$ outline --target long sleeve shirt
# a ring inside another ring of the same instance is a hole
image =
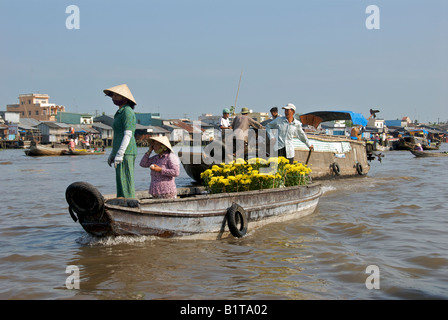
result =
[[[136,128],[136,119],[135,114],[133,110],[129,105],[125,105],[116,112],[114,116],[113,129],[114,133],[112,153],[114,158],[120,147],[126,130],[132,131],[132,136],[130,141],[124,154],[127,155],[137,155],[137,147],[134,135]]]
[[[149,167],[153,164],[157,165],[162,168],[162,171],[158,172],[151,170],[151,183],[149,189],[149,193],[152,195],[161,195],[172,194],[177,192],[175,181],[175,177],[179,176],[180,170],[180,165],[179,158],[172,152],[165,152],[160,155],[155,155],[151,157],[147,154],[144,155],[140,162],[140,166],[145,168]]]
[[[295,119],[290,123],[286,117],[277,117],[266,126],[268,136],[271,138],[274,137],[272,130],[277,129],[278,131],[276,136],[277,140],[277,147],[274,149],[278,150],[284,148],[286,149],[286,154],[288,158],[293,158],[295,153],[294,151],[293,138],[296,135],[309,149],[310,143],[304,131],[303,131],[301,122]]]
[[[233,120],[232,127],[233,128],[236,139],[245,140],[247,139],[248,131],[249,128],[252,127],[256,129],[263,129],[264,127],[258,122],[246,115],[239,115]]]

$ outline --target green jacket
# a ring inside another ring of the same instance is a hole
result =
[[[128,104],[122,107],[115,113],[114,118],[113,129],[114,133],[113,142],[113,148],[112,153],[114,157],[119,150],[124,134],[125,130],[132,130],[132,136],[128,146],[125,152],[125,155],[137,155],[137,147],[134,135],[136,128],[136,118],[133,110]]]

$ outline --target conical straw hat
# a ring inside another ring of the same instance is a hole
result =
[[[124,97],[129,100],[135,104],[137,104],[130,90],[126,84],[122,84],[122,85],[115,86],[108,89],[103,90],[104,93],[109,96],[112,96],[113,93],[116,93]]]
[[[172,151],[173,152],[174,152],[171,145],[169,140],[167,136],[154,136],[149,138],[149,141],[153,140],[158,142],[162,144]]]

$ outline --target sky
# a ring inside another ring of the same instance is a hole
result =
[[[19,93],[47,93],[50,97],[50,102],[65,106],[67,112],[115,114],[116,108],[102,90],[126,82],[137,101],[136,112],[159,112],[163,118],[188,117],[195,120],[204,112],[220,116],[222,109],[236,104],[237,111],[246,106],[256,112],[268,112],[272,106],[282,107],[288,103],[296,104],[297,113],[327,110],[348,110],[358,112],[368,117],[370,108],[380,110],[377,118],[393,120],[407,116],[420,122],[448,122],[448,1],[443,0],[211,0],[69,0],[0,0],[0,110],[6,110],[6,105],[18,103]],[[68,8],[75,4],[79,14]],[[376,10],[365,11],[371,5],[376,5]]]

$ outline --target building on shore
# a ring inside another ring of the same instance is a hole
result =
[[[7,105],[7,111],[19,113],[22,118],[32,118],[41,121],[56,121],[56,115],[60,112],[64,112],[66,107],[57,105],[53,103],[49,103],[49,94],[32,93],[30,94],[19,94],[19,104],[11,104]]]
[[[66,112],[58,112],[56,116],[56,121],[59,122],[69,124],[78,124],[89,125],[93,124],[93,115],[87,114],[74,113]]]

